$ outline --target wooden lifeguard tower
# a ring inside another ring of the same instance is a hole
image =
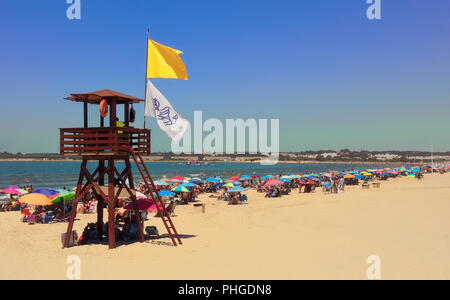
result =
[[[63,247],[69,247],[70,237],[77,212],[77,205],[80,199],[91,190],[98,200],[97,211],[97,229],[101,241],[103,234],[103,212],[106,204],[108,208],[108,228],[109,248],[114,249],[116,244],[115,229],[115,209],[119,197],[125,196],[131,198],[137,218],[139,240],[144,243],[144,235],[140,215],[138,211],[136,195],[130,161],[130,155],[135,162],[149,193],[148,198],[153,199],[174,246],[182,243],[170,217],[166,210],[142,157],[150,154],[150,143],[151,131],[147,129],[139,129],[130,126],[130,104],[144,102],[144,100],[109,90],[101,90],[84,94],[74,94],[64,99],[77,102],[82,102],[84,106],[84,128],[60,128],[60,154],[66,156],[82,156],[82,162],[75,196],[72,206],[72,210]],[[100,108],[100,127],[89,127],[88,120],[88,104],[98,104]],[[124,117],[123,126],[117,127],[117,109],[118,105],[124,105]],[[94,163],[97,167],[92,174],[87,167],[88,162]],[[124,161],[125,165],[124,169],[119,172],[116,161]],[[105,126],[105,120],[109,115],[109,126]],[[128,179],[129,186],[125,184]],[[107,186],[105,179],[107,175]]]

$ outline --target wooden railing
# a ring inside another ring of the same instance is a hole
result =
[[[60,154],[69,156],[72,155],[98,155],[105,154],[118,155],[126,153],[128,147],[133,147],[135,151],[139,152],[143,155],[150,155],[150,130],[146,129],[139,129],[131,127],[99,127],[95,128],[64,128],[60,129]]]

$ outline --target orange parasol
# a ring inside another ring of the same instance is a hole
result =
[[[31,205],[48,206],[53,205],[49,198],[44,195],[37,193],[32,193],[28,194],[19,198],[19,202],[22,203],[30,204]]]

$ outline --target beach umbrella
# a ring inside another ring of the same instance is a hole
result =
[[[138,191],[136,193],[136,197],[139,201],[140,199],[143,200],[147,199],[147,196],[144,194]]]
[[[22,189],[19,188],[15,190],[19,192],[23,195],[29,193],[27,190]]]
[[[236,176],[233,176],[231,177],[226,181],[240,180],[240,177]]]
[[[156,181],[154,181],[154,184],[158,186],[166,186],[170,185],[170,184],[164,181],[160,180]]]
[[[140,199],[141,200],[137,200],[137,207],[139,211],[144,211],[157,210],[156,206],[153,201],[146,200]],[[125,208],[123,209],[130,210],[134,210],[134,206],[132,202],[123,207]]]
[[[59,193],[57,191],[45,188],[41,189],[39,189],[33,192],[34,193],[42,194],[43,195],[48,197]]]
[[[281,178],[280,181],[283,182],[289,182],[292,180],[288,178]]]
[[[230,182],[223,185],[225,187],[234,187],[234,184]]]
[[[38,193],[30,193],[19,198],[19,202],[32,205],[45,206],[53,205],[53,204],[49,199],[48,197],[42,194]]]
[[[173,188],[172,191],[179,192],[191,192],[190,190],[185,187],[181,186],[180,186]]]
[[[13,186],[15,185],[11,186],[10,186],[5,189],[15,189],[16,190],[20,188],[17,186]]]
[[[8,191],[14,190],[15,191],[20,193],[21,194],[26,194],[29,192],[16,186],[10,186],[6,188],[2,191],[0,191],[0,193],[11,194],[19,195],[16,193],[9,193]],[[3,192],[4,191],[6,192]]]
[[[52,202],[53,203],[60,203],[61,201],[66,202],[74,198],[76,194],[75,192],[67,192],[65,193],[59,194],[48,197]]]
[[[274,177],[270,175],[265,175],[267,176],[263,176],[262,179],[270,179]]]
[[[243,180],[242,181],[251,179],[251,175],[244,175],[240,177],[239,180]]]
[[[275,179],[271,179],[266,183],[264,185],[265,187],[270,186],[278,185],[282,185],[283,183],[280,181]]]
[[[235,181],[231,181],[232,184],[236,186],[237,185],[242,185],[241,181],[233,180]]]
[[[188,183],[183,183],[182,186],[187,187],[197,187],[199,186],[193,183],[187,182]]]
[[[227,191],[231,193],[243,192],[247,191],[247,189],[240,187],[234,187],[232,188],[231,188]]]
[[[56,194],[52,195],[48,197],[50,201],[51,200],[54,204],[55,202],[53,200],[57,199],[57,198],[62,196],[64,194]]]
[[[331,177],[333,176],[329,173],[324,173],[323,176],[326,177]]]
[[[215,178],[208,178],[204,181],[209,182],[217,183],[220,181]]]
[[[343,176],[345,180],[346,179],[354,179],[355,177],[355,176],[351,174],[348,174]]]
[[[185,178],[180,176],[176,176],[168,180],[171,182],[183,182],[181,181],[185,180]]]
[[[7,188],[5,189],[0,191],[0,193],[8,194],[21,195],[19,194],[23,194],[15,189]]]
[[[161,191],[158,191],[159,196],[164,197],[173,196],[176,194],[170,191],[164,190]],[[154,196],[156,196],[156,193],[154,193]]]
[[[197,182],[201,183],[204,181],[199,178],[194,178],[189,181],[193,182]]]
[[[288,176],[293,179],[297,179],[301,178],[301,176],[296,174],[291,174],[293,175]]]

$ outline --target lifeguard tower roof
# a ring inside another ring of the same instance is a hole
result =
[[[80,94],[71,94],[71,96],[63,99],[78,102],[84,102],[92,104],[99,104],[103,100],[116,100],[117,104],[134,103],[144,102],[144,100],[131,96],[121,93],[113,91],[108,89],[103,89],[105,90],[101,90],[88,93]]]

